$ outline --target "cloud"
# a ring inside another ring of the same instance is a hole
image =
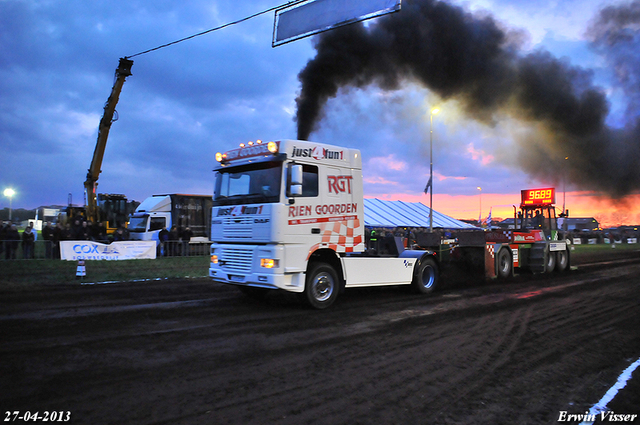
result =
[[[472,160],[480,162],[484,167],[492,163],[495,159],[493,155],[487,153],[483,150],[479,150],[475,148],[473,142],[467,145],[467,153],[471,156]]]
[[[401,171],[406,169],[407,165],[404,161],[398,160],[394,154],[391,154],[385,157],[374,157],[369,159],[368,164],[368,168],[378,171],[385,169],[395,171]]]

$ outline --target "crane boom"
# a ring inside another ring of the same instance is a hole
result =
[[[100,218],[98,213],[96,189],[107,141],[108,136],[113,119],[116,105],[117,105],[122,87],[126,78],[131,75],[131,69],[133,61],[125,57],[119,59],[119,65],[115,73],[115,81],[110,95],[104,107],[104,112],[99,125],[98,136],[91,164],[84,184],[86,197],[86,215],[88,219],[98,222]]]

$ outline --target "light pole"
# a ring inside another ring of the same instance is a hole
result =
[[[436,107],[431,109],[430,114],[430,177],[429,181],[430,189],[430,221],[429,219],[430,227],[430,232],[433,232],[433,197],[433,115],[438,113],[440,110]]]
[[[564,169],[563,178],[563,205],[562,214],[566,214],[566,188],[567,172],[567,168],[565,165]],[[568,157],[569,156],[565,157],[565,161],[566,161],[570,158]]]
[[[14,189],[8,188],[4,190],[4,196],[9,197],[10,202],[9,221],[13,220],[12,219],[12,197],[15,193]]]
[[[479,192],[479,225],[483,224],[482,223],[482,220],[481,215],[482,217],[481,209],[482,211],[481,202],[481,187],[477,187],[477,189]]]

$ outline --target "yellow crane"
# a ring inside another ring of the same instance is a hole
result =
[[[97,195],[96,191],[108,137],[111,125],[117,118],[116,107],[126,77],[132,75],[131,70],[134,61],[124,57],[119,59],[119,65],[115,72],[115,81],[110,95],[104,107],[104,112],[100,122],[97,140],[90,167],[84,184],[86,200],[86,218],[96,223],[101,221],[106,222],[108,233],[114,232],[117,226],[126,222],[127,210],[127,201],[124,195],[103,194]]]

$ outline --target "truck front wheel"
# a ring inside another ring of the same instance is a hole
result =
[[[338,295],[339,287],[337,274],[332,267],[324,263],[318,263],[311,268],[306,278],[305,289],[303,295],[306,302],[312,307],[318,309],[324,309],[330,307],[335,301]]]
[[[417,270],[412,281],[412,285],[418,293],[427,294],[431,293],[436,289],[438,281],[438,268],[434,259],[430,258],[423,258],[418,266]]]

